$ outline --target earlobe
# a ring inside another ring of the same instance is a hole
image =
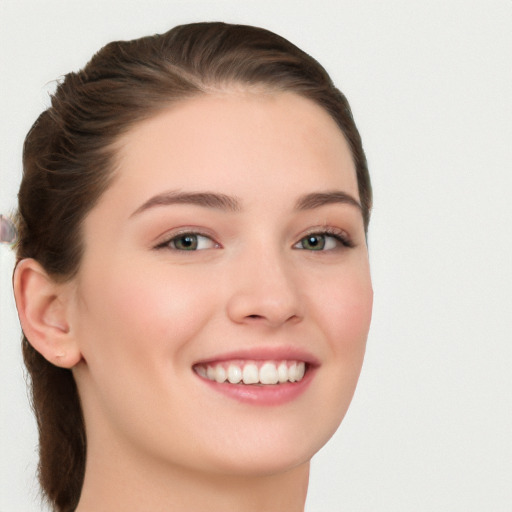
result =
[[[13,283],[17,309],[23,331],[32,346],[46,359],[54,365],[65,368],[73,368],[82,358],[77,342],[74,338],[72,329],[69,322],[69,298],[68,287],[64,284],[55,282],[38,262],[33,259],[29,258],[21,260],[17,265],[14,274]]]

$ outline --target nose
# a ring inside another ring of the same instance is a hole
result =
[[[274,328],[287,324],[299,323],[304,316],[303,303],[300,298],[300,292],[293,267],[288,264],[278,255],[260,251],[259,255],[252,254],[250,258],[245,259],[232,267],[231,276],[232,289],[227,305],[227,315],[233,322],[241,324],[259,324]]]

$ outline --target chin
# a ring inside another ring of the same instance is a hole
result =
[[[337,419],[336,421],[325,422],[321,425],[315,424],[314,428],[303,425],[284,426],[270,423],[264,431],[241,434],[241,432],[231,433],[230,439],[223,439],[216,443],[217,449],[210,459],[209,468],[214,473],[247,477],[262,476],[270,476],[287,472],[299,466],[309,463],[311,459],[328,441],[337,429],[341,420]]]

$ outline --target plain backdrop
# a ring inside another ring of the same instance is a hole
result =
[[[363,139],[373,180],[375,203],[369,238],[375,294],[374,316],[365,365],[351,409],[335,437],[313,460],[307,512],[512,512],[512,159],[512,0],[347,0],[283,1],[69,0],[0,0],[0,213],[7,214],[14,208],[21,172],[22,139],[39,113],[47,106],[54,79],[83,66],[95,51],[112,39],[127,39],[164,31],[177,24],[195,21],[218,20],[259,25],[280,33],[321,61],[350,100]],[[33,512],[42,510],[35,476],[37,439],[27,397],[19,347],[20,331],[11,292],[12,252],[7,245],[0,246],[0,512]]]

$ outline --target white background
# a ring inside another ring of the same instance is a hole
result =
[[[94,51],[110,40],[131,38],[164,31],[177,24],[192,21],[219,20],[260,25],[280,33],[321,61],[350,100],[365,145],[375,190],[375,205],[370,232],[370,246],[376,305],[365,365],[353,404],[339,432],[313,462],[308,512],[508,512],[512,511],[512,186],[512,0],[432,0],[198,1],[0,0],[0,213],[7,214],[14,206],[19,183],[22,141],[31,124],[48,103],[47,94],[53,80],[84,65]],[[0,414],[0,512],[31,512],[41,510],[35,478],[36,436],[26,394],[19,348],[20,331],[11,294],[12,254],[7,246],[0,246]]]

